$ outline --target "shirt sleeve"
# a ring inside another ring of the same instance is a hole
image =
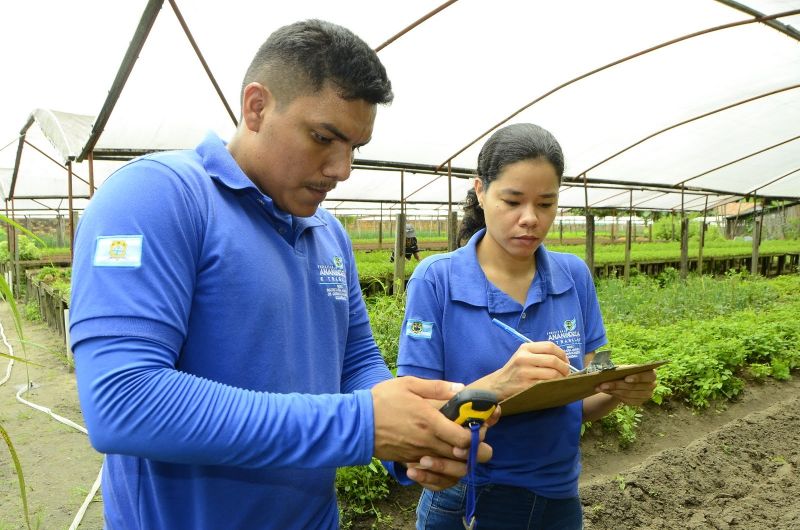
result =
[[[446,379],[444,371],[444,339],[442,330],[443,310],[437,291],[437,283],[427,276],[431,270],[426,268],[424,274],[419,266],[408,283],[405,314],[400,333],[398,357],[398,375],[409,375],[429,379]]]
[[[370,462],[373,446],[365,442],[364,431],[372,432],[372,402],[370,392],[365,390],[346,395],[275,394],[236,388],[176,370],[172,361],[177,353],[154,341],[133,337],[99,337],[81,341],[75,348],[76,372],[80,402],[92,445],[100,452],[132,455],[172,463],[253,467],[278,467],[311,468],[362,464]],[[342,439],[354,442],[342,444]]]
[[[204,378],[179,370],[179,352],[186,337],[196,274],[206,223],[203,190],[177,178],[162,164],[145,160],[127,166],[104,183],[85,212],[76,238],[71,309],[71,339],[81,404],[92,444],[101,452],[124,454],[173,463],[256,467],[315,468],[369,463],[373,451],[374,429],[371,393],[364,389],[379,376],[374,375],[358,380],[355,361],[348,361],[350,394],[283,394],[253,391]],[[115,241],[127,242],[141,236],[150,252],[140,256],[129,251],[124,266],[99,266],[98,238],[102,234],[121,234]],[[352,339],[354,351],[367,350],[363,325],[358,325]],[[363,364],[375,363],[372,357],[364,356]],[[136,259],[152,261],[137,267]]]

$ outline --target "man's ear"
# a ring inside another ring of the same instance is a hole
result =
[[[275,104],[273,95],[267,87],[257,82],[251,82],[244,88],[242,98],[242,120],[247,129],[253,132],[258,132],[267,113],[271,111]]]

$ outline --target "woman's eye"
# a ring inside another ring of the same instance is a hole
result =
[[[503,200],[503,202],[510,206],[518,206],[519,204],[519,202],[507,200]]]
[[[544,209],[548,209],[552,207],[555,204],[553,203],[543,203],[539,205],[539,206]]]

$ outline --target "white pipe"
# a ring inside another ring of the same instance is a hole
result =
[[[103,468],[102,464],[96,479],[89,493],[81,506],[68,530],[76,530],[78,527],[90,503],[91,503],[100,487]]]
[[[33,387],[33,383],[29,381],[26,385],[20,385],[16,394],[16,399],[22,403],[47,414],[58,421],[88,435],[86,428],[53,412],[49,408],[29,402],[20,396]],[[102,469],[102,464],[98,475],[89,493],[82,504],[68,530],[73,530],[77,529],[81,522],[86,510],[96,495],[101,483]],[[0,338],[8,349],[9,355],[13,355],[13,348],[7,339],[4,328],[0,321]],[[10,379],[11,369],[15,361],[10,358],[5,378],[0,382],[0,386]]]

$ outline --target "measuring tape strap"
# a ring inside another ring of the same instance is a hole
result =
[[[477,464],[477,457],[478,447],[480,443],[479,431],[481,426],[480,422],[474,421],[469,424],[471,432],[471,443],[467,462],[466,505],[465,516],[462,520],[464,526],[466,530],[474,530],[477,526],[477,521],[475,515],[476,508],[475,479],[475,468]]]

